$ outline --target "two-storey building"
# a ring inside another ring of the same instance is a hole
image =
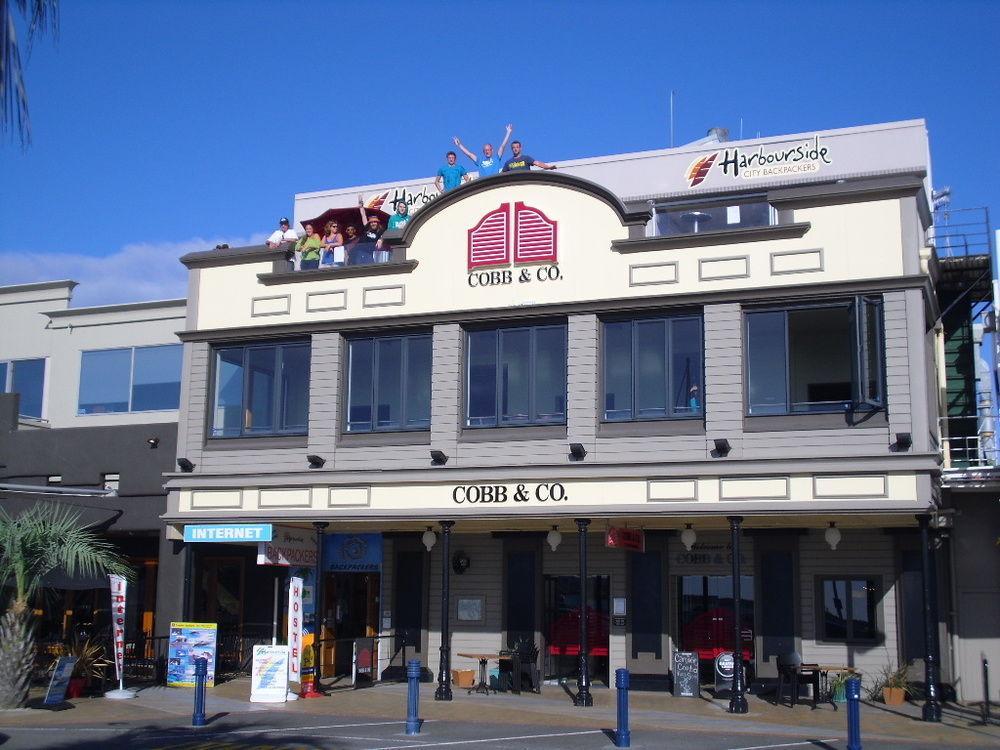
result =
[[[389,260],[295,272],[283,252],[249,247],[193,253],[182,258],[190,272],[178,449],[182,470],[169,475],[168,536],[179,541],[193,524],[263,523],[325,533],[321,612],[329,637],[393,634],[406,638],[429,669],[477,664],[459,653],[494,652],[526,639],[537,647],[542,677],[607,681],[622,666],[651,685],[668,673],[674,651],[695,652],[705,663],[739,643],[752,675],[774,678],[779,657],[796,652],[807,662],[842,663],[872,674],[899,661],[909,635],[926,627],[920,581],[900,576],[904,552],[919,551],[938,502],[934,257],[925,240],[930,225],[928,140],[922,120],[734,142],[710,140],[687,147],[559,163],[556,171],[511,173],[477,180],[433,199],[421,181],[298,195],[295,221],[351,220],[360,191],[373,212],[403,198],[417,209],[403,231],[382,236]],[[272,568],[257,568],[252,545],[188,544],[193,572],[186,596],[190,616],[227,616],[235,627],[270,623]],[[581,618],[586,627],[587,671],[580,668]]]

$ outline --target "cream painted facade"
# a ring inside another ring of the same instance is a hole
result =
[[[396,635],[407,606],[425,666],[438,669],[443,561],[440,542],[428,553],[419,542],[423,531],[453,521],[450,553],[466,552],[469,569],[449,576],[452,667],[470,666],[459,652],[494,652],[511,644],[516,607],[531,607],[540,669],[556,679],[553,612],[578,568],[576,518],[590,519],[588,576],[599,576],[600,612],[622,598],[628,614],[607,624],[607,652],[594,667],[604,683],[618,667],[665,678],[673,651],[691,649],[692,581],[724,585],[730,516],[742,518],[741,575],[749,576],[753,672],[773,678],[778,655],[796,650],[804,660],[853,665],[870,676],[915,648],[904,641],[902,619],[915,617],[913,591],[900,583],[901,557],[916,539],[917,516],[936,512],[939,462],[933,338],[926,335],[937,315],[933,251],[927,247],[929,167],[924,123],[914,121],[572,162],[563,173],[522,173],[481,179],[427,203],[402,233],[384,235],[393,259],[387,264],[295,273],[280,253],[252,248],[194,253],[183,259],[191,271],[178,453],[192,468],[168,475],[168,538],[180,540],[187,523],[328,523],[327,534],[382,533],[376,614],[367,634]],[[881,306],[877,351],[885,405],[871,412],[749,415],[745,320],[749,311],[876,296]],[[704,412],[699,419],[611,423],[603,418],[604,327],[608,320],[682,313],[700,318],[702,331]],[[474,429],[467,424],[469,331],[499,323],[554,321],[567,326],[565,421],[544,426]],[[308,429],[296,436],[213,438],[218,348],[307,340],[311,347]],[[431,334],[431,416],[426,430],[349,435],[345,423],[349,342],[355,337],[415,331]],[[470,268],[470,232],[492,211],[523,204],[555,226],[556,260]],[[689,165],[713,152],[768,153],[804,143],[828,144],[830,159],[811,170],[742,178],[713,171],[700,187],[687,187]],[[673,236],[657,234],[656,212],[753,198],[773,209],[771,224]],[[830,605],[820,601],[830,579],[865,581],[878,637],[859,639],[823,635]],[[352,204],[353,188],[296,196],[296,221]],[[604,534],[613,527],[641,529],[647,540],[644,556],[606,547]],[[721,561],[685,557],[679,534],[690,524]],[[219,563],[233,547],[190,545],[196,571]],[[479,600],[478,620],[458,619],[458,601]],[[529,589],[508,586],[520,564],[533,571]],[[420,593],[401,605],[400,575]],[[835,550],[824,539],[832,523],[843,536]],[[563,540],[554,551],[543,541],[552,527]],[[651,596],[641,588],[652,569],[659,582]],[[396,656],[386,639],[380,653],[383,668]],[[263,615],[244,607],[240,623],[256,623]],[[395,189],[387,184],[359,189],[375,195]]]

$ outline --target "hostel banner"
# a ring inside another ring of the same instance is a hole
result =
[[[109,573],[113,632],[116,676],[121,686],[123,678],[125,634],[125,622],[127,582],[124,577]]]
[[[287,641],[289,654],[288,665],[288,679],[292,682],[300,682],[301,678],[302,623],[302,600],[303,582],[301,578],[291,576],[289,580]]]

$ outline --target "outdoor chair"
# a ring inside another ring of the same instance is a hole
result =
[[[777,660],[778,682],[776,698],[779,705],[783,705],[782,691],[788,686],[790,694],[790,706],[794,707],[798,701],[800,683],[811,685],[812,689],[812,709],[816,708],[820,692],[820,673],[818,668],[810,665],[803,667],[801,655],[797,651],[779,656]]]

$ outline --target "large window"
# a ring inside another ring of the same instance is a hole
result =
[[[466,427],[489,427],[564,423],[566,414],[566,326],[561,324],[469,331],[467,343],[466,391]]]
[[[427,430],[430,423],[432,337],[428,334],[351,339],[348,343],[348,368],[346,432],[359,433],[378,431]]]
[[[767,226],[777,224],[776,211],[762,198],[721,203],[677,205],[657,207],[655,216],[657,234],[661,236],[692,234],[711,231]]]
[[[604,324],[603,349],[604,389],[604,419],[608,421],[623,421],[677,418],[700,416],[703,412],[703,365],[701,320],[696,316],[608,322]]]
[[[45,359],[26,359],[24,360],[0,361],[0,392],[15,393],[20,393],[19,410],[20,415],[42,419],[45,370]]]
[[[876,641],[879,635],[876,610],[878,600],[879,588],[874,578],[822,578],[817,581],[818,609],[818,636],[820,640],[845,642],[852,641]]]
[[[308,426],[308,401],[310,374],[310,344],[303,342],[296,343],[223,347],[215,349],[215,375],[211,435],[217,437],[306,434]]]
[[[848,411],[857,408],[877,409],[884,406],[882,311],[880,298],[859,297],[849,300],[775,310],[754,311],[746,314],[746,338],[748,415],[760,415]]]
[[[79,415],[111,413],[169,410],[178,409],[182,361],[182,348],[180,344],[88,351],[82,352],[78,410]]]

